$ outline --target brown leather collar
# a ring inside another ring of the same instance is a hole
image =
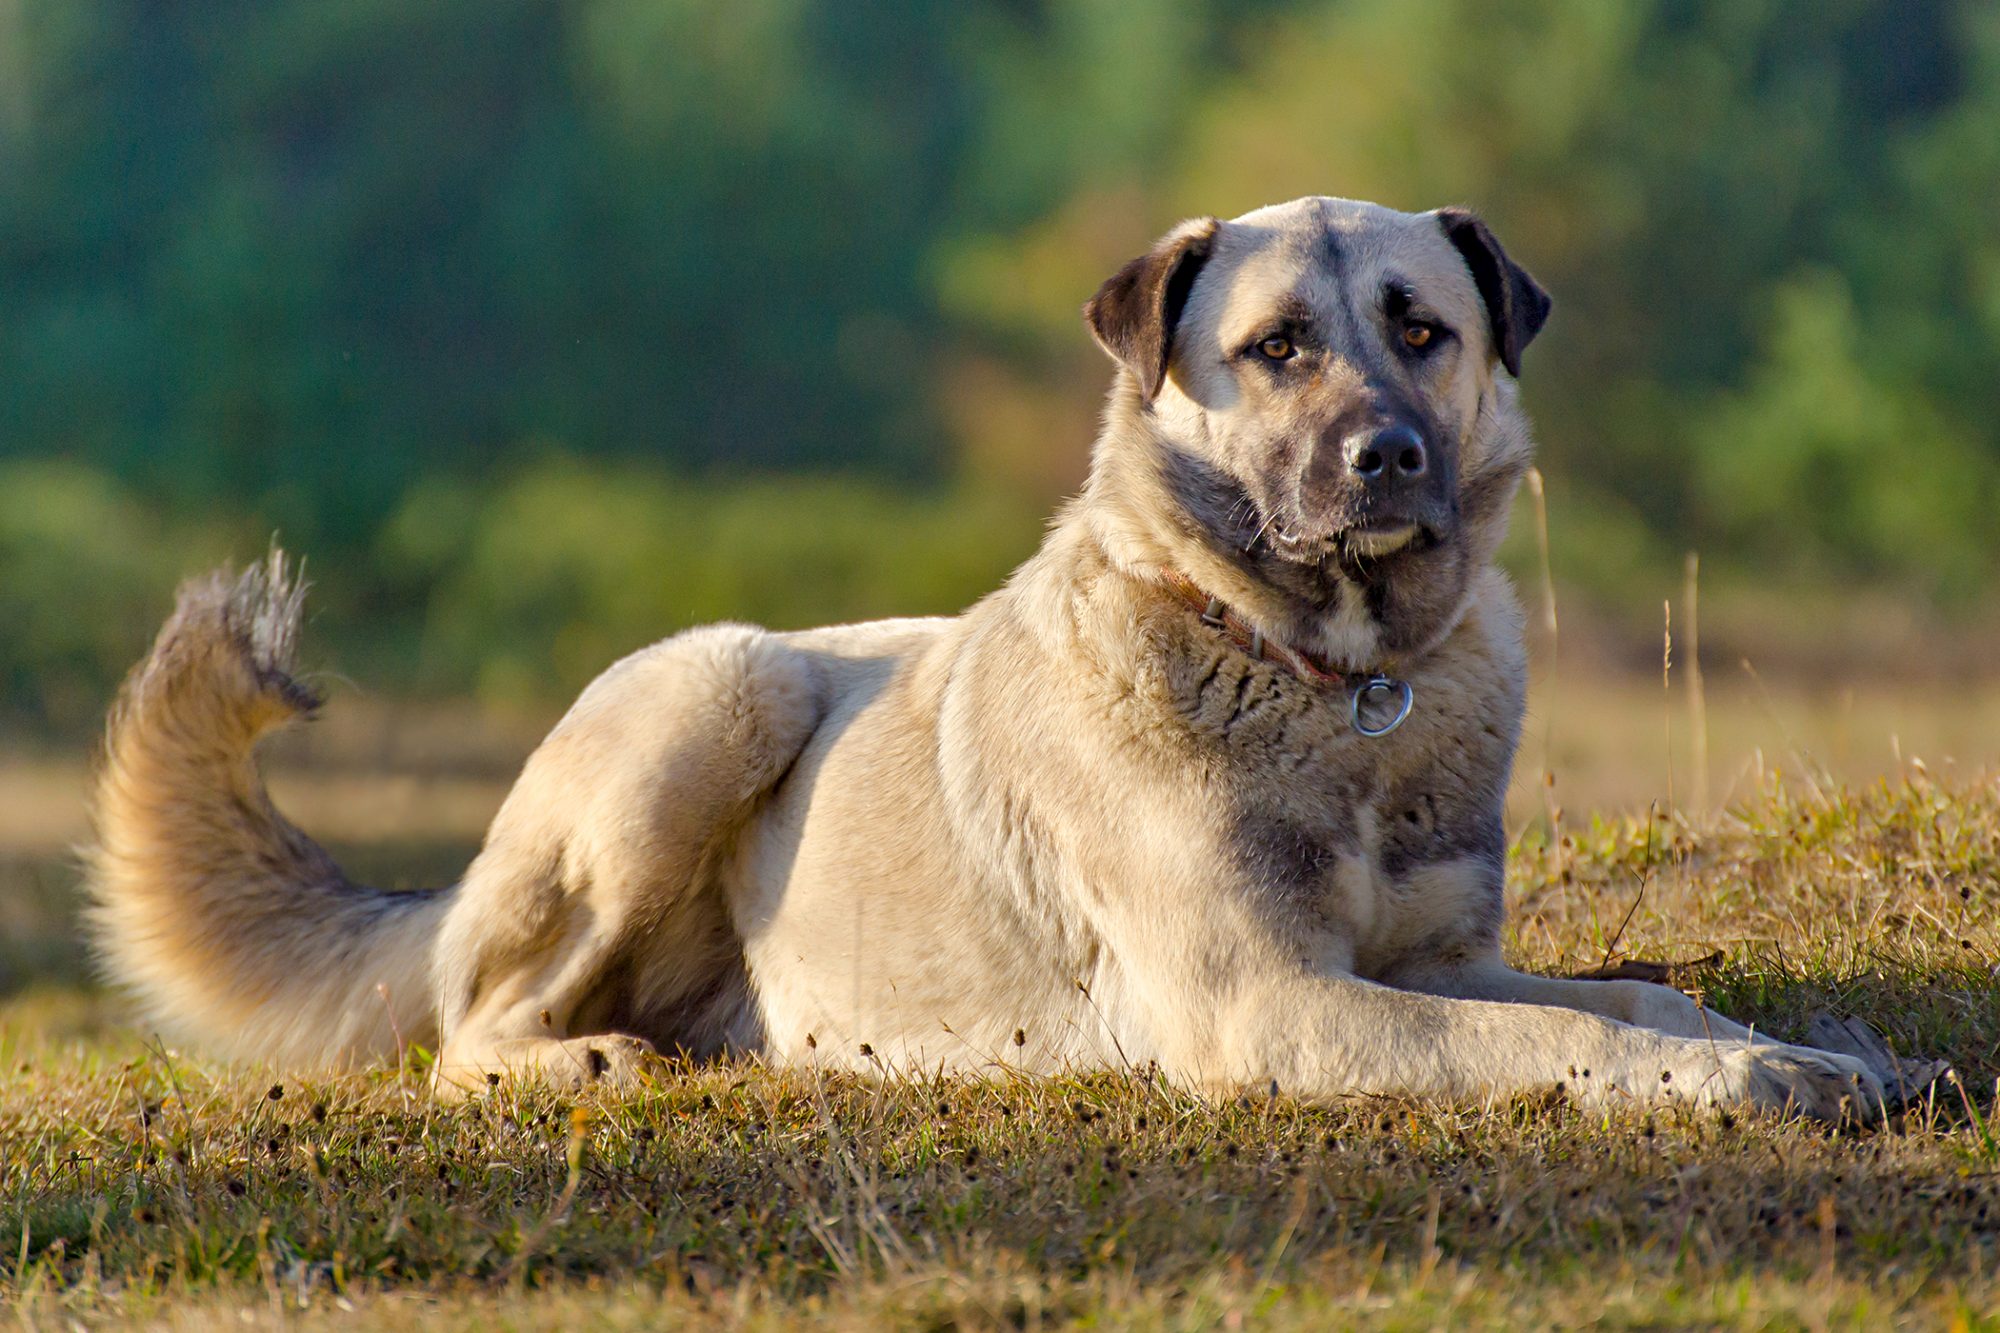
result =
[[[1372,671],[1345,672],[1336,669],[1322,657],[1269,638],[1230,609],[1220,598],[1213,596],[1178,571],[1163,567],[1160,571],[1161,582],[1202,619],[1253,658],[1281,664],[1305,681],[1316,685],[1341,687],[1352,691],[1350,713],[1355,729],[1372,738],[1395,730],[1407,717],[1413,705],[1413,691],[1406,682],[1390,677],[1388,664]],[[1363,719],[1364,705],[1385,718],[1381,725]],[[1379,713],[1386,705],[1387,715]]]
[[[1175,570],[1162,569],[1161,576],[1167,587],[1198,614],[1203,623],[1218,630],[1238,647],[1256,659],[1280,663],[1308,682],[1327,684],[1358,684],[1373,677],[1375,672],[1348,673],[1337,670],[1323,658],[1269,638],[1235,613],[1220,599],[1205,592],[1189,578]]]

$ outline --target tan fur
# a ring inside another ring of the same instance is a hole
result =
[[[108,972],[139,995],[151,1017],[172,1032],[197,1035],[226,1051],[291,1063],[322,1063],[332,1052],[393,1053],[397,1040],[433,1041],[436,1027],[428,947],[450,895],[387,894],[350,884],[322,850],[275,811],[254,768],[255,742],[317,704],[288,674],[303,596],[276,555],[234,582],[217,574],[188,584],[149,656],[128,678],[111,718],[93,806],[97,836],[90,860],[91,922]]]
[[[1665,988],[1524,977],[1499,960],[1503,795],[1520,724],[1524,672],[1519,609],[1491,560],[1530,447],[1475,259],[1438,218],[1331,200],[1308,200],[1178,230],[1099,294],[1092,327],[1122,361],[1087,486],[1008,585],[957,618],[871,623],[781,635],[734,625],[689,631],[620,661],[588,689],[530,760],[461,886],[408,898],[355,888],[268,806],[249,759],[256,738],[309,703],[286,674],[299,606],[280,567],[193,585],[114,713],[99,800],[94,920],[109,971],[139,992],[153,1019],[239,1052],[305,1065],[377,1058],[401,1035],[439,1043],[442,1088],[514,1071],[572,1083],[636,1079],[655,1046],[866,1070],[1043,1070],[1149,1061],[1194,1086],[1277,1085],[1293,1092],[1484,1096],[1563,1083],[1587,1101],[1676,1097],[1835,1112],[1880,1097],[1877,1074],[1850,1058],[1765,1042]],[[1368,512],[1330,458],[1348,419],[1415,403],[1452,487],[1423,547],[1372,561],[1343,545]],[[1243,652],[1161,584],[1166,568],[1190,578],[1263,632],[1353,670],[1392,666],[1418,702],[1403,728],[1373,740],[1349,726],[1347,693]],[[1384,285],[1409,292],[1451,337],[1421,359],[1398,351]],[[1243,353],[1280,307],[1301,312],[1310,356],[1268,367]],[[1510,332],[1514,358],[1540,317]]]

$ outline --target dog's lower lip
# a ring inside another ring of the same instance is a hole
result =
[[[1351,528],[1342,534],[1342,543],[1351,554],[1368,557],[1389,555],[1411,544],[1418,537],[1419,527],[1414,522]]]

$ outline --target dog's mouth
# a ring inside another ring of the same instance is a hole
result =
[[[1435,532],[1416,521],[1380,519],[1352,524],[1327,533],[1308,535],[1296,533],[1276,524],[1267,524],[1258,536],[1261,543],[1281,558],[1300,563],[1317,564],[1330,558],[1346,562],[1376,562],[1401,553],[1424,550],[1438,542]]]
[[[1356,525],[1339,533],[1336,539],[1342,551],[1352,558],[1379,559],[1418,545],[1426,534],[1418,523],[1393,521]]]
[[[1245,557],[1272,560],[1281,565],[1323,570],[1333,565],[1351,578],[1387,574],[1397,558],[1414,556],[1446,544],[1452,525],[1446,516],[1402,508],[1329,506],[1321,512],[1308,512],[1295,503],[1267,501],[1239,483],[1219,534]]]

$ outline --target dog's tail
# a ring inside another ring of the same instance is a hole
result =
[[[88,919],[103,966],[114,980],[135,993],[155,1026],[236,1055],[313,1067],[336,1067],[397,1052],[399,1042],[433,1042],[437,1033],[430,950],[453,892],[388,893],[349,882],[325,851],[277,812],[267,794],[253,756],[259,738],[318,707],[318,697],[290,674],[305,590],[275,548],[266,562],[233,577],[225,569],[187,582],[149,654],[129,675],[113,708],[94,797],[95,845],[88,853]]]

